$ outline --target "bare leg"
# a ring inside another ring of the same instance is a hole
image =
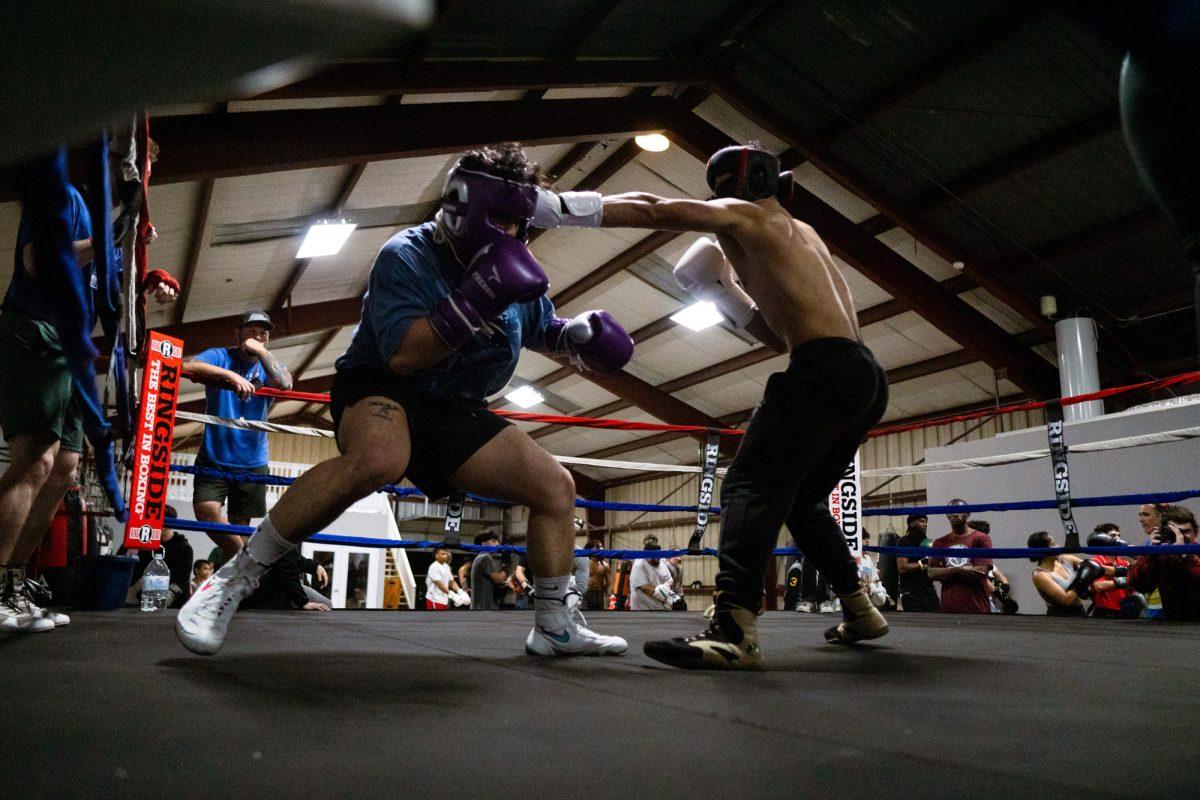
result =
[[[194,501],[193,506],[195,516],[198,521],[226,524],[230,522],[221,514],[222,502],[214,500]],[[247,537],[232,535],[209,533],[209,538],[230,558],[235,557],[243,548]]]
[[[337,457],[318,464],[297,478],[268,514],[275,529],[286,540],[298,543],[318,532],[342,514],[351,504],[386,484],[400,480],[407,468],[411,449],[405,412],[396,402],[381,397],[367,397],[345,411],[340,424],[339,439],[344,452]]]
[[[0,477],[0,565],[14,564],[14,553],[35,498],[52,473],[59,446],[57,439],[20,434],[9,440],[10,464]]]
[[[473,455],[452,477],[453,483],[460,488],[489,496],[513,501],[529,508],[527,552],[530,569],[538,577],[557,577],[572,574],[573,562],[575,485],[571,475],[525,433],[513,427],[504,430]]]
[[[74,480],[80,456],[78,452],[60,450],[55,457],[50,475],[35,497],[13,552],[13,564],[23,564],[28,562],[35,550],[39,547],[51,525],[53,518],[66,491]]]

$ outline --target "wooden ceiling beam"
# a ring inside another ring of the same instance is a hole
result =
[[[543,88],[584,88],[618,86],[632,87],[711,82],[711,74],[705,69],[664,59],[639,61],[600,60],[501,62],[482,60],[444,61],[423,63],[369,62],[333,64],[316,75],[258,96],[252,99],[298,99],[422,93],[456,93],[529,90]]]
[[[199,184],[192,219],[190,239],[183,267],[176,277],[180,284],[180,293],[174,305],[173,316],[176,326],[183,321],[206,237],[215,181],[211,179],[204,179]]]
[[[167,116],[156,119],[154,135],[166,156],[155,166],[155,185],[225,177],[431,155],[458,153],[467,148],[497,141],[520,141],[527,145],[570,143],[608,138],[630,138],[639,133],[663,130],[673,106],[669,97],[632,97],[573,100],[446,103]],[[11,171],[0,172],[0,201],[15,200]]]

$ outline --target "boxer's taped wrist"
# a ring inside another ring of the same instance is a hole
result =
[[[562,192],[559,197],[565,215],[560,224],[567,226],[590,227],[599,227],[602,221],[603,211],[602,194],[592,191]]]
[[[460,349],[474,334],[483,325],[483,321],[473,306],[459,291],[455,290],[438,302],[428,317],[431,326],[448,347],[454,350]]]

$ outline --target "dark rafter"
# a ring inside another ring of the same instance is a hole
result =
[[[551,61],[507,62],[449,61],[407,65],[395,62],[365,62],[336,64],[311,77],[262,95],[255,99],[287,99],[423,93],[455,93],[526,90],[550,88],[629,87],[708,83],[712,77],[707,71],[665,59],[657,61],[632,61],[610,60],[562,62]]]
[[[170,156],[155,166],[156,185],[205,179],[440,154],[452,154],[483,143],[512,140],[531,145],[592,141],[605,138],[630,138],[635,134],[663,129],[673,103],[668,97],[632,98],[495,102],[445,103],[170,116],[155,120],[155,139]],[[5,172],[0,201],[15,199],[10,174]]]
[[[1116,129],[1119,123],[1119,112],[1115,102],[1095,114],[1069,124],[1063,128],[1019,147],[1010,152],[927,191],[909,202],[909,207],[917,214],[927,214],[947,204],[963,200],[1031,167],[1058,157]],[[860,228],[871,235],[878,235],[896,225],[884,215],[878,214],[858,224]]]
[[[174,320],[177,325],[183,321],[202,251],[207,229],[215,180],[205,178],[199,185],[192,219],[191,236],[182,270],[176,277],[180,284],[180,294],[174,305]]]
[[[852,127],[872,120],[967,66],[978,61],[990,52],[1039,22],[1050,8],[1044,0],[1027,0],[1015,5],[1003,19],[984,24],[976,34],[932,58],[921,67],[862,101],[847,114],[848,118],[834,130],[826,131],[821,138],[829,140],[844,133]]]
[[[778,11],[789,4],[790,0],[758,0],[753,5],[735,3],[729,12],[698,34],[681,49],[684,58],[689,58],[693,63],[705,65],[720,61],[727,55],[736,50],[738,44],[749,36],[757,26],[773,18]]]

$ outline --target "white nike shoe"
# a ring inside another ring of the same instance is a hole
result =
[[[209,655],[214,654],[222,647],[231,620],[240,603],[255,590],[258,584],[258,577],[247,572],[243,560],[251,563],[249,557],[242,552],[201,585],[178,613],[175,627],[178,640],[189,650],[198,654]]]
[[[577,592],[570,592],[562,603],[550,599],[537,601],[560,607],[549,613],[543,611],[535,612],[535,625],[527,637],[525,648],[526,654],[547,657],[562,657],[582,655],[620,655],[628,649],[628,642],[620,637],[597,634],[586,627],[586,623],[580,610],[582,599]]]
[[[795,608],[796,612],[805,613],[813,613],[816,609],[813,603],[809,601],[801,601],[797,603]]]

